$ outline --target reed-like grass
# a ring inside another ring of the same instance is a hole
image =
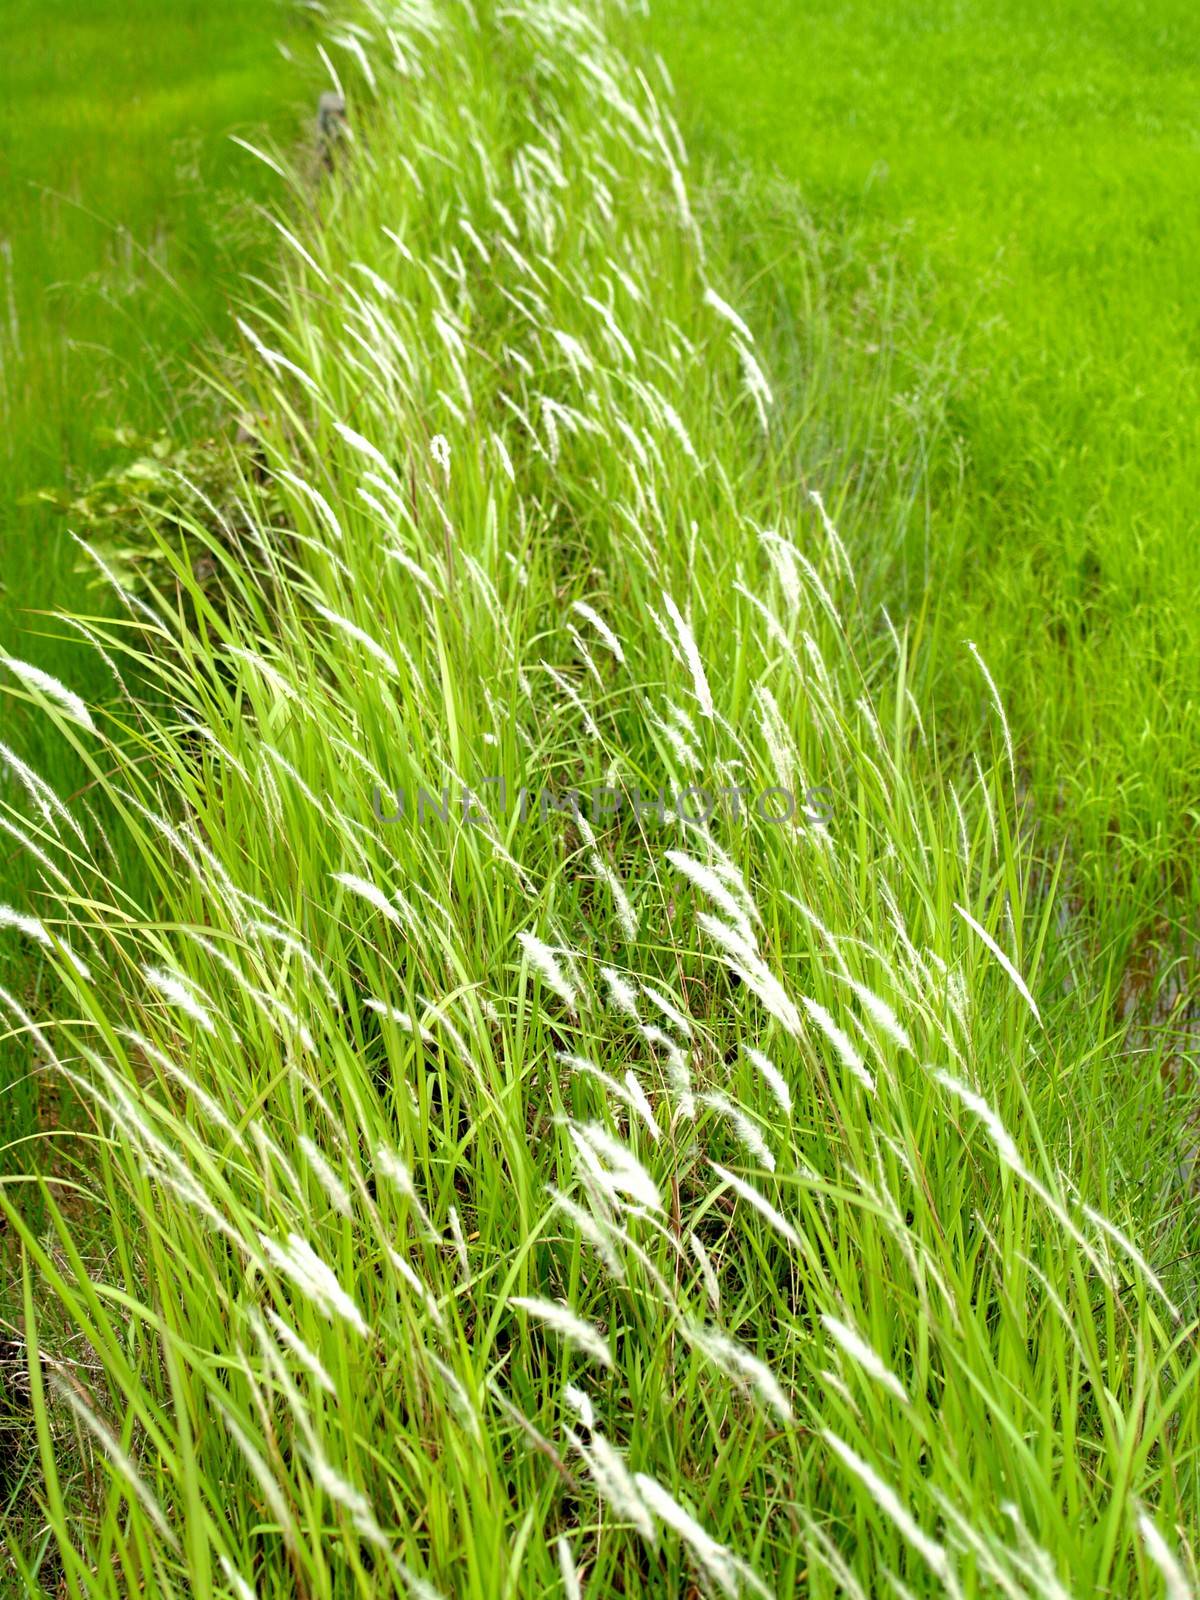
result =
[[[43,1183],[48,1226],[35,1232],[6,1186],[0,1201],[22,1245],[21,1344],[44,1538],[9,1546],[21,1582],[89,1596],[852,1594],[1186,1594],[1196,1493],[1196,1305],[1165,1111],[1111,1128],[1053,930],[1054,884],[1023,829],[1003,707],[976,760],[944,759],[914,697],[908,630],[878,625],[827,511],[841,487],[797,472],[803,442],[722,266],[728,242],[689,199],[686,157],[654,73],[640,69],[628,18],[604,6],[518,1],[363,8],[329,46],[349,100],[351,133],[315,218],[285,202],[279,272],[250,309],[228,400],[262,422],[229,504],[210,505],[181,483],[178,531],[158,536],[169,576],[122,596],[123,620],[99,630],[113,692],[88,704],[18,668],[9,692],[37,703],[121,819],[111,856],[33,773],[5,821],[24,835],[43,882],[12,930],[51,945],[62,999],[49,1017],[3,1002],[35,1059],[73,1085],[94,1113],[71,1177]],[[678,816],[687,788],[726,791],[710,825]],[[157,892],[135,902],[115,863],[136,853]],[[962,661],[991,705],[986,638]],[[1126,1088],[1135,1109],[1158,1064],[1133,1059]]]

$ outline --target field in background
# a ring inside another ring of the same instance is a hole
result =
[[[5,0],[0,58],[0,647],[86,689],[95,686],[96,660],[43,614],[60,607],[88,613],[109,606],[66,531],[81,519],[25,499],[44,487],[80,489],[138,454],[112,441],[115,429],[184,438],[216,413],[186,369],[229,325],[229,302],[241,290],[240,275],[262,260],[265,230],[253,207],[269,191],[264,168],[228,140],[232,132],[255,138],[268,123],[289,146],[313,111],[305,79],[287,55],[306,31],[301,10],[279,0],[90,0],[46,5],[37,0]],[[64,743],[9,699],[0,714],[0,735],[64,794],[76,791],[84,773]],[[0,1042],[0,1145],[30,1130],[34,1100],[29,1085],[12,1081],[25,1052]],[[42,961],[9,939],[0,952],[0,982],[30,1001],[41,993]],[[15,900],[35,877],[7,834],[0,843],[0,900]]]
[[[1196,195],[1200,190],[1200,41],[1192,5],[1172,0],[1134,6],[995,0],[971,7],[875,6],[863,0],[652,0],[651,31],[675,81],[694,154],[743,169],[745,188],[779,195],[776,176],[793,185],[819,233],[833,303],[846,331],[841,407],[848,436],[887,443],[892,479],[846,521],[856,547],[882,579],[872,594],[922,621],[918,673],[945,733],[966,740],[982,708],[961,640],[978,639],[1001,689],[1048,840],[1068,839],[1067,896],[1087,916],[1092,948],[1115,981],[1146,940],[1162,947],[1163,960],[1193,959],[1200,877],[1200,543],[1194,486],[1200,479],[1200,430]],[[809,237],[776,227],[772,246],[784,297],[802,321],[810,314],[814,251]],[[875,316],[880,281],[889,278],[907,317],[882,331]],[[799,435],[797,456],[812,469],[810,436]]]

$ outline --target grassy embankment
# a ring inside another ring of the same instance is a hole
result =
[[[361,41],[377,98],[355,74],[351,125],[370,128],[276,277],[229,402],[266,418],[263,452],[222,514],[185,499],[192,545],[163,544],[170,581],[132,598],[109,655],[159,682],[170,708],[28,688],[97,779],[158,890],[144,905],[30,796],[28,825],[67,878],[42,911],[65,1001],[34,1038],[96,1105],[94,1139],[74,1178],[106,1237],[81,1258],[61,1181],[47,1188],[49,1241],[23,1227],[30,1441],[64,1588],[74,1596],[675,1595],[700,1575],[713,1590],[877,1594],[891,1572],[914,1594],[1182,1594],[1197,1500],[1197,1306],[1187,1214],[1171,1201],[1175,1106],[1108,1126],[1085,984],[1066,994],[1046,896],[1016,822],[1020,773],[984,669],[974,660],[978,766],[923,721],[913,629],[889,634],[796,469],[797,421],[829,453],[844,422],[826,408],[844,372],[823,301],[811,301],[798,336],[830,351],[791,396],[771,397],[755,335],[728,304],[731,244],[718,217],[696,232],[670,120],[586,11],[523,0],[503,8],[430,5]],[[742,788],[708,827],[633,809],[633,792]],[[766,821],[754,795],[828,787],[833,821]],[[519,808],[517,792],[585,789],[582,810]],[[408,792],[404,819],[373,817],[374,787]],[[413,815],[417,788],[449,792],[446,817]],[[1130,1101],[1153,1089],[1157,1063],[1127,1064]],[[462,817],[464,786],[489,816]],[[839,498],[831,453],[819,486]]]
[[[268,233],[253,208],[269,189],[262,165],[230,142],[231,132],[253,137],[268,121],[289,141],[311,113],[302,74],[281,52],[297,40],[300,12],[271,0],[248,7],[223,0],[104,0],[46,5],[36,0],[11,0],[4,10],[4,47],[0,55],[0,649],[63,677],[105,670],[92,656],[80,658],[73,632],[47,617],[58,607],[89,614],[105,603],[68,532],[93,533],[80,516],[26,501],[41,488],[80,490],[141,453],[112,440],[117,429],[150,438],[166,430],[179,444],[210,426],[214,408],[188,369],[229,321],[228,302],[241,291],[240,275],[262,261]],[[0,1039],[0,1171],[21,1164],[20,1142],[36,1125],[38,1096],[28,1078],[27,1039]],[[78,790],[86,774],[62,740],[10,699],[3,708],[0,738],[66,795]],[[0,983],[29,1005],[43,996],[46,973],[36,946],[11,935],[0,952]],[[22,898],[38,881],[27,856],[7,833],[0,835],[0,902]],[[10,800],[17,785],[0,765],[0,795]]]

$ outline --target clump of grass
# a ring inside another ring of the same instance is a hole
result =
[[[98,630],[114,671],[157,684],[163,705],[89,702],[27,675],[18,684],[91,771],[158,892],[143,907],[35,773],[13,818],[44,872],[35,913],[71,1009],[36,1019],[0,995],[37,1054],[93,1107],[95,1140],[78,1180],[104,1210],[104,1254],[88,1260],[50,1181],[42,1236],[0,1195],[24,1246],[23,1337],[46,1512],[68,1594],[239,1596],[748,1593],[1156,1593],[1190,1564],[1197,1423],[1194,1290],[1180,1266],[1187,1226],[1147,1181],[1128,1192],[1072,1153],[1088,1136],[1088,1074],[1041,973],[1053,900],[1031,892],[1001,721],[987,762],[945,770],[911,691],[907,635],[875,628],[824,502],[797,481],[782,408],[689,199],[685,154],[661,92],[629,62],[619,10],[523,1],[363,11],[331,39],[352,116],[320,220],[282,222],[281,270],[257,310],[230,400],[266,420],[229,508],[188,509],[119,624]],[[62,1325],[87,1357],[69,1368],[48,1329]]]

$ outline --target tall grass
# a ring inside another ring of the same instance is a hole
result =
[[[1169,1140],[1132,1117],[1101,1150],[1094,1060],[1075,1050],[1047,873],[1032,870],[1001,706],[978,760],[944,764],[914,696],[908,631],[868,612],[828,509],[840,486],[798,475],[788,410],[689,199],[685,150],[623,14],[605,6],[519,1],[364,8],[330,43],[350,103],[350,132],[316,219],[286,208],[278,274],[245,316],[246,342],[228,397],[261,431],[226,505],[181,484],[176,531],[156,534],[167,575],[123,595],[123,620],[96,630],[114,691],[90,706],[18,667],[10,692],[36,702],[122,819],[110,857],[33,773],[6,818],[40,867],[25,934],[49,945],[68,1007],[35,1018],[2,997],[32,1056],[76,1086],[95,1114],[72,1177],[43,1180],[48,1228],[32,1230],[6,1187],[0,1201],[23,1246],[21,1333],[47,1543],[11,1551],[27,1586],[53,1577],[70,1596],[865,1594],[1186,1594],[1198,1404],[1187,1220],[1158,1152]],[[138,904],[113,862],[134,850],[158,899]],[[687,790],[725,791],[710,822],[679,815]],[[992,706],[986,638],[962,662]],[[1133,1102],[1156,1068],[1130,1065]],[[131,671],[156,700],[121,693]]]

